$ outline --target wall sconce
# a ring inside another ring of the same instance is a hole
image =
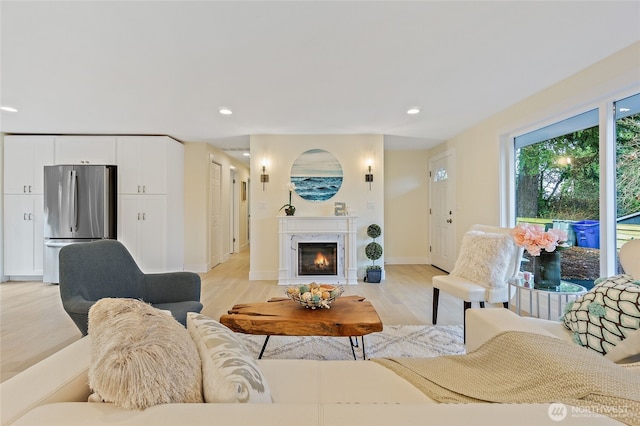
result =
[[[371,182],[373,182],[372,165],[371,159],[370,161],[369,159],[368,166],[368,171],[365,175],[365,182],[368,182],[369,184],[369,190],[371,190]]]
[[[269,182],[269,176],[270,175],[266,174],[266,163],[267,162],[263,161],[262,166],[262,173],[260,176],[260,180],[262,184],[263,188],[263,192],[265,189],[265,183]]]

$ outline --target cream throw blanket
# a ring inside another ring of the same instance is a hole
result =
[[[392,370],[413,384],[435,401],[446,403],[472,403],[483,402],[506,403],[549,403],[556,402],[587,408],[593,412],[606,415],[629,425],[640,425],[640,375],[632,373],[592,351],[559,339],[532,333],[510,331],[497,335],[475,351],[465,355],[456,355],[422,359],[412,358],[378,359],[374,361]]]

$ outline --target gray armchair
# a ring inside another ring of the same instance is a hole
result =
[[[93,242],[69,245],[62,248],[59,254],[59,286],[63,306],[84,336],[88,331],[88,310],[99,299],[109,297],[141,299],[157,308],[171,311],[172,315],[185,326],[187,312],[200,312],[203,306],[200,302],[201,281],[197,274],[190,272],[178,272],[146,274],[141,271],[131,255],[121,242],[114,240],[100,240]]]

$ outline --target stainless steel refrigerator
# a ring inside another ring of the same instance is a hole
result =
[[[117,167],[112,165],[59,165],[57,166],[44,166],[44,251],[43,282],[58,283],[58,253],[64,245],[94,241],[100,239],[116,239],[117,222]]]

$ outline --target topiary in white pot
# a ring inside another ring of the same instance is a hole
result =
[[[365,256],[372,261],[372,264],[367,266],[366,270],[365,281],[372,283],[379,283],[381,280],[381,266],[375,265],[375,261],[381,257],[383,253],[383,249],[381,245],[375,241],[375,239],[381,235],[381,227],[376,224],[370,224],[367,229],[367,235],[374,240],[365,246]]]

